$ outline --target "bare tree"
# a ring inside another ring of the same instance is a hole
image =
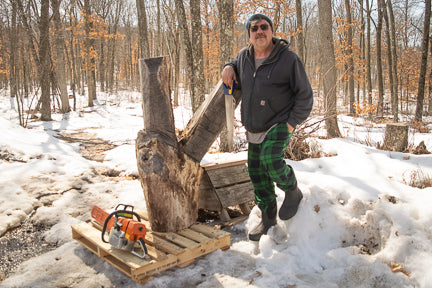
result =
[[[91,35],[91,31],[93,28],[93,23],[91,19],[91,14],[90,0],[84,0],[84,9],[85,29],[86,39],[85,37],[86,57],[86,72],[87,76],[88,96],[88,106],[91,107],[94,105],[92,101],[96,99],[96,85],[95,64],[95,59],[93,55],[92,55],[95,47],[94,44],[94,40]]]
[[[297,28],[297,52],[299,56],[303,63],[305,63],[304,42],[303,24],[303,20],[302,13],[303,13],[302,8],[302,4],[301,0],[296,0],[296,8]]]
[[[353,41],[352,22],[351,11],[351,7],[350,0],[345,0],[346,22],[348,26],[347,37],[347,49],[346,53],[348,54],[348,61],[347,74],[349,78],[348,80],[349,100],[349,114],[355,114],[354,104],[355,100],[354,87],[354,70],[353,47],[352,49]]]
[[[60,17],[60,11],[59,11],[61,0],[52,0],[53,19],[55,30],[55,49],[56,53],[55,62],[55,67],[56,71],[57,81],[56,81],[60,91],[61,107],[61,111],[64,113],[70,112],[70,108],[68,96],[66,79],[65,68],[65,61],[64,50],[65,44],[64,37],[63,28]]]
[[[224,64],[228,62],[232,59],[233,55],[234,27],[234,17],[233,13],[234,9],[234,0],[220,0],[218,8],[219,12],[220,34],[220,47],[221,71]],[[231,152],[233,149],[232,145],[231,148],[229,144],[233,140],[228,138],[232,136],[228,131],[226,127],[222,130],[220,138],[221,140],[220,147],[221,151],[226,152]]]
[[[18,40],[17,29],[17,0],[10,0],[11,7],[12,7],[10,31],[9,36],[10,45],[9,62],[9,75],[10,93],[10,97],[13,98],[17,97],[17,80],[18,82],[16,71],[17,70],[16,65],[17,57],[16,53],[17,53],[16,49]]]
[[[387,52],[388,65],[388,69],[390,85],[391,97],[392,109],[394,109],[394,102],[395,104],[394,98],[396,97],[393,83],[394,79],[393,74],[393,64],[392,45],[390,33],[390,23],[386,6],[385,0],[379,0],[382,4],[383,17],[385,21],[386,29],[385,29]],[[397,115],[395,121],[395,122],[399,122],[397,120]]]
[[[195,43],[192,46],[192,60],[193,58],[192,67],[192,75],[191,75],[194,79],[194,90],[193,94],[195,99],[193,109],[193,111],[196,111],[205,98],[205,83],[204,70],[203,49],[202,30],[201,17],[200,0],[190,0],[190,4],[192,32],[192,43]]]
[[[398,123],[398,116],[399,112],[398,105],[399,101],[398,84],[398,66],[397,64],[398,60],[397,53],[397,47],[396,32],[394,15],[393,8],[391,0],[387,0],[387,7],[389,14],[390,25],[391,35],[391,44],[392,64],[393,76],[392,87],[393,85],[392,92],[394,93],[394,97],[392,99],[392,109],[394,121]]]
[[[186,62],[187,72],[190,77],[188,78],[190,82],[191,100],[192,108],[194,112],[199,106],[195,98],[195,79],[193,76],[193,68],[192,61],[193,63],[192,45],[189,34],[186,16],[183,0],[175,0],[175,4],[180,32],[182,40],[186,58]]]
[[[39,31],[40,31],[39,48],[40,72],[41,100],[42,105],[41,110],[41,121],[51,121],[50,92],[50,52],[49,29],[49,24],[50,20],[49,11],[49,0],[41,0],[41,13],[39,23]]]
[[[140,49],[141,53],[140,56],[145,59],[149,57],[149,47],[147,17],[146,11],[145,2],[144,0],[136,0],[137,11],[138,15],[138,19],[139,39],[140,39],[139,44]]]
[[[378,0],[378,23],[376,29],[376,50],[377,66],[378,88],[378,100],[377,115],[383,116],[383,114],[384,89],[383,84],[382,60],[382,47],[381,49],[382,43],[382,36],[381,38],[382,30],[383,8],[382,1]]]
[[[419,80],[418,84],[417,103],[415,114],[415,121],[422,121],[425,87],[426,74],[428,53],[429,35],[430,28],[431,6],[431,0],[426,0],[425,10],[424,23],[422,42],[422,54],[420,72]]]
[[[320,41],[322,46],[320,50],[320,57],[322,65],[325,103],[325,111],[327,136],[330,138],[338,137],[342,136],[339,130],[337,119],[336,100],[336,75],[335,60],[332,27],[332,9],[331,0],[318,0],[319,34]]]
[[[367,22],[366,28],[367,32],[366,41],[367,46],[366,57],[366,73],[367,91],[368,95],[367,100],[369,105],[373,104],[372,103],[372,89],[371,68],[371,24],[370,26],[371,18],[371,10],[369,2],[369,0],[366,0],[366,24]]]

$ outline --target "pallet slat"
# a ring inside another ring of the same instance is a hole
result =
[[[149,281],[152,275],[173,267],[184,267],[194,262],[196,258],[203,256],[218,249],[225,250],[230,248],[230,233],[223,231],[201,224],[196,224],[187,229],[182,230],[175,233],[159,233],[148,230],[146,236],[146,244],[149,255],[151,259],[142,259],[127,251],[112,248],[110,244],[102,242],[100,227],[91,223],[83,223],[72,225],[72,237],[92,252],[118,269],[127,275],[133,280],[139,283],[143,283]],[[143,217],[142,222],[146,222]]]

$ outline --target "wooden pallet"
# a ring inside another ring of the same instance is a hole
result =
[[[137,257],[129,252],[113,248],[109,243],[104,243],[101,239],[100,225],[96,223],[83,223],[72,225],[72,237],[98,256],[108,262],[127,275],[133,280],[139,283],[143,283],[149,281],[152,275],[176,266],[181,267],[185,267],[195,262],[196,258],[210,253],[219,249],[226,250],[230,248],[230,233],[202,224],[194,224],[190,228],[179,231],[175,233],[161,233],[148,230],[146,236],[146,245],[150,259],[148,260]],[[147,221],[143,220],[142,222],[146,223],[146,227],[150,227]]]

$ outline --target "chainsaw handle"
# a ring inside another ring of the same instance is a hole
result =
[[[102,230],[102,235],[101,235],[103,243],[107,243],[109,242],[105,240],[104,236],[110,219],[114,216],[118,217],[117,216],[117,214],[124,213],[129,213],[136,217],[138,222],[142,221],[141,220],[140,217],[136,212],[128,210],[116,210],[108,215],[105,220],[104,223]]]

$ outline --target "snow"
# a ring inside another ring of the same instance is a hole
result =
[[[358,118],[339,116],[339,122],[344,138],[330,139],[311,138],[317,149],[334,156],[296,161],[287,160],[288,164],[294,167],[304,198],[295,217],[287,221],[280,221],[258,243],[247,240],[247,230],[259,222],[260,212],[255,206],[248,220],[224,229],[232,234],[230,250],[213,252],[184,268],[173,268],[153,276],[152,280],[144,284],[138,284],[73,240],[70,225],[90,219],[90,209],[95,203],[108,211],[120,203],[135,205],[136,209],[147,209],[139,181],[127,176],[137,175],[134,143],[137,133],[143,126],[139,94],[135,92],[121,92],[115,95],[99,94],[100,101],[94,108],[82,107],[85,97],[80,98],[78,112],[71,112],[65,117],[60,114],[53,114],[54,122],[29,121],[29,128],[20,128],[16,112],[10,109],[10,99],[4,90],[0,94],[0,152],[9,152],[19,161],[0,160],[0,236],[12,227],[16,227],[31,215],[33,221],[53,226],[45,233],[45,240],[60,245],[57,249],[25,261],[1,283],[0,287],[291,287],[432,287],[432,208],[432,188],[419,189],[409,186],[410,181],[423,175],[432,179],[432,156],[401,153],[377,150],[375,144],[383,141],[385,125],[372,125]],[[60,132],[76,133],[78,131],[91,133],[118,146],[107,152],[103,163],[84,159],[79,150],[79,143],[69,143],[57,138]],[[246,159],[246,151],[234,153],[207,153],[202,163],[227,159]],[[182,106],[174,109],[176,128],[183,129],[191,115],[190,109]],[[428,150],[432,151],[432,136],[410,130],[410,146],[424,140]],[[96,171],[114,169],[121,172],[119,178],[103,177]],[[404,272],[392,272],[391,262],[402,265]],[[284,193],[277,189],[278,207],[282,204]]]

